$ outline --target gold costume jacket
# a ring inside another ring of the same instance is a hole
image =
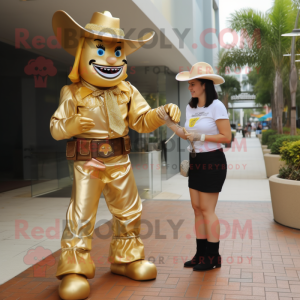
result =
[[[122,136],[111,130],[109,126],[108,117],[106,112],[104,94],[98,98],[92,95],[93,91],[88,88],[83,86],[81,82],[65,86],[61,89],[59,107],[51,118],[50,125],[50,129],[52,137],[57,140],[68,139],[73,136],[66,131],[65,121],[69,118],[76,114],[81,114],[81,116],[93,119],[96,126],[87,132],[76,136],[77,138],[110,139],[118,138],[128,134],[130,128],[140,133],[147,133],[153,131],[166,122],[159,118],[155,110],[151,108],[136,88],[128,82],[123,81],[116,87],[117,93],[116,95],[118,103],[126,128]]]

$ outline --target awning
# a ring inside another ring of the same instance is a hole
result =
[[[260,118],[264,116],[266,114],[250,114],[252,118],[253,117],[256,118]]]
[[[268,119],[272,118],[272,112],[269,113],[265,115],[260,118],[259,117],[259,121],[264,121]]]

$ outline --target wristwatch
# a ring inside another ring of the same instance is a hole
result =
[[[200,141],[203,142],[205,141],[205,134],[201,134],[201,136]]]

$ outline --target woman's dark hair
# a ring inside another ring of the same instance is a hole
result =
[[[197,79],[196,80],[200,81],[201,85],[205,84],[205,90],[206,98],[206,102],[204,107],[208,107],[215,99],[218,99],[218,95],[216,91],[212,80],[195,78]],[[191,98],[189,104],[191,108],[197,108],[198,104],[198,98]]]

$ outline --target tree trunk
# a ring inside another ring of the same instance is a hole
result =
[[[281,75],[278,69],[276,72],[275,81],[275,97],[274,97],[277,110],[277,130],[278,134],[283,134],[282,118],[283,106],[283,88],[281,76]]]
[[[228,112],[228,104],[229,94],[227,93],[224,94],[223,102]]]
[[[287,104],[287,111],[288,109],[287,114],[287,119],[285,127],[286,125],[286,127],[290,127],[291,125],[291,111],[290,106],[291,108],[290,102],[288,99]]]
[[[277,109],[276,109],[274,93],[273,93],[271,97],[271,102],[272,116],[271,127],[273,130],[277,130],[277,120],[276,115],[277,117]]]

